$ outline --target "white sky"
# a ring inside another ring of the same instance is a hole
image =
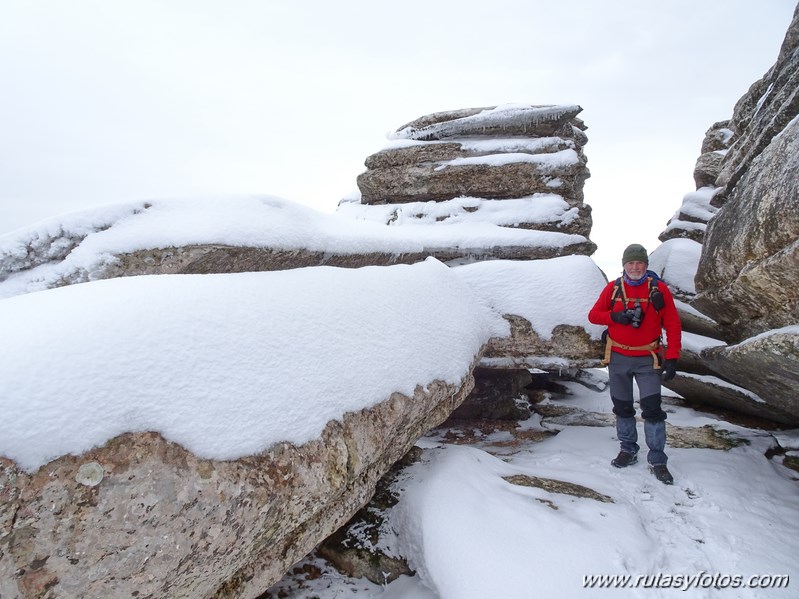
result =
[[[795,7],[794,0],[722,0],[655,2],[624,0],[612,2],[511,0],[380,3],[358,0],[335,2],[177,0],[167,3],[150,0],[108,2],[80,0],[74,2],[6,0],[0,9],[0,77],[5,84],[0,100],[0,234],[56,214],[89,206],[140,199],[222,193],[269,193],[330,212],[353,189],[366,157],[386,144],[384,134],[419,116],[441,110],[508,103],[580,103],[589,131],[588,158],[592,176],[586,184],[586,201],[595,208],[593,240],[601,246],[596,259],[616,258],[627,243],[638,240],[654,250],[656,238],[687,192],[693,191],[692,171],[705,130],[715,121],[729,118],[736,100],[773,64]],[[618,225],[635,224],[635,231],[619,236]]]

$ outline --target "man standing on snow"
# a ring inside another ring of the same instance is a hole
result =
[[[633,395],[633,379],[638,387],[646,442],[649,449],[647,460],[655,477],[665,484],[673,484],[673,478],[667,467],[665,413],[661,407],[661,379],[670,381],[676,374],[676,364],[681,348],[681,324],[672,295],[666,284],[653,272],[648,270],[648,253],[642,245],[632,244],[625,249],[622,258],[623,276],[605,287],[588,315],[590,323],[608,326],[605,361],[608,365],[610,391],[616,422],[617,437],[621,447],[619,455],[610,462],[614,467],[623,468],[636,463],[639,447]],[[666,332],[665,362],[661,363],[663,349],[660,343],[663,328]]]

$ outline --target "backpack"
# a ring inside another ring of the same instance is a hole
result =
[[[660,370],[662,358],[658,351],[662,340],[658,339],[647,345],[633,347],[620,344],[612,340],[608,334],[608,329],[604,329],[602,336],[602,340],[605,345],[605,354],[601,364],[608,365],[610,358],[612,345],[616,345],[628,349],[649,351],[653,357],[653,367]],[[647,298],[635,298],[637,308],[640,317],[640,303],[648,302],[659,313],[665,306],[665,298],[658,288],[658,282],[663,280],[651,270],[646,270],[649,293]],[[623,277],[618,277],[615,282],[610,304],[611,311],[616,301],[622,301],[625,310],[628,302],[624,292]]]
[[[649,302],[652,307],[659,313],[665,306],[665,301],[662,293],[658,288],[658,282],[663,280],[653,271],[647,269],[646,273],[649,290],[648,298],[635,298],[640,302]],[[625,309],[628,301],[624,294],[623,277],[620,277],[615,280],[613,292],[611,296],[611,310],[616,301],[622,301]]]

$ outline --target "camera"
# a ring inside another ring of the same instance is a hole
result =
[[[626,309],[625,312],[631,319],[631,326],[634,328],[639,328],[640,326],[643,315],[643,311],[640,303],[636,303],[635,307]]]

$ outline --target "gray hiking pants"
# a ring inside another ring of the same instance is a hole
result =
[[[666,432],[665,427],[666,414],[661,408],[661,371],[654,369],[651,356],[632,357],[612,352],[608,368],[610,393],[613,404],[613,411],[616,416],[617,437],[623,451],[636,454],[640,448],[637,442],[638,438],[634,404],[633,381],[637,384],[639,391],[641,414],[644,420],[645,439],[649,450],[647,460],[650,465],[666,464],[668,459],[665,453]]]

